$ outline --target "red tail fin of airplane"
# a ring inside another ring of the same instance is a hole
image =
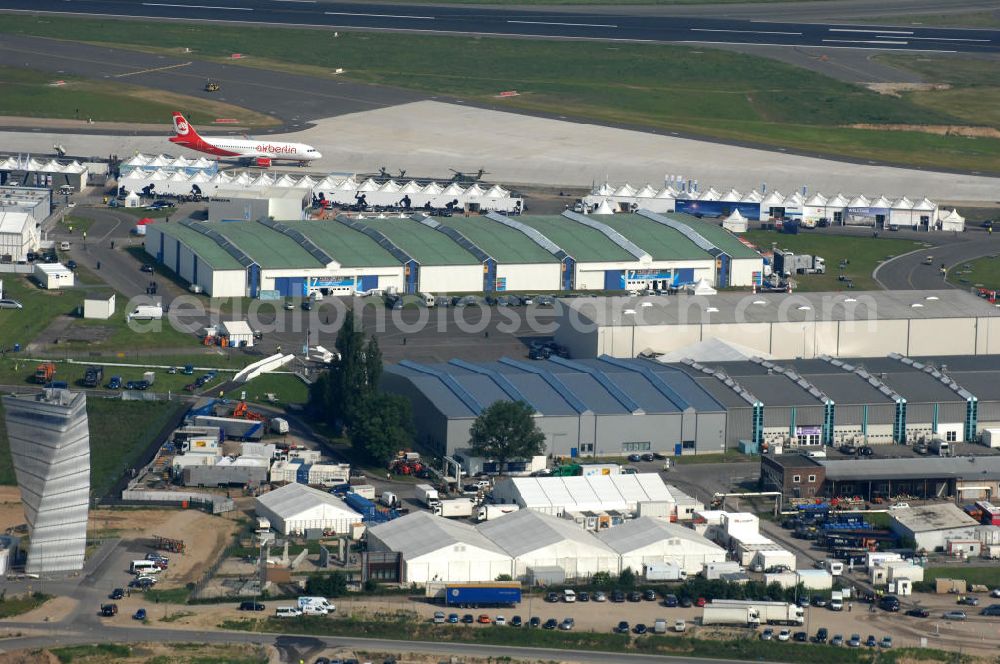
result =
[[[179,143],[200,143],[202,139],[195,129],[188,122],[181,113],[175,111],[173,114],[173,123],[175,131],[175,136],[171,141]]]

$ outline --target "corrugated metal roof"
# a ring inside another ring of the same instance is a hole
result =
[[[531,510],[521,510],[498,519],[481,523],[477,528],[479,532],[513,557],[521,557],[555,544],[565,545],[571,543],[583,548],[577,557],[616,556],[616,552],[604,542],[572,521],[544,514]],[[565,557],[573,557],[567,552]]]
[[[473,526],[421,511],[417,511],[385,523],[374,526],[369,529],[370,535],[375,537],[391,550],[402,554],[404,560],[412,560],[459,544],[480,549],[484,552],[495,554],[498,558],[508,556],[499,546],[476,530]],[[507,515],[505,519],[515,515]]]
[[[301,513],[312,509],[319,505],[323,505],[343,513],[344,518],[357,517],[360,521],[360,515],[345,504],[342,500],[322,491],[311,488],[302,484],[293,483],[263,494],[256,498],[257,502],[274,512],[284,519],[291,519]]]
[[[906,509],[891,510],[890,516],[903,526],[915,533],[973,527],[979,525],[979,522],[951,503],[918,506]]]
[[[678,553],[692,553],[691,547],[697,547],[702,551],[710,551],[724,554],[724,549],[698,534],[690,528],[647,516],[631,520],[622,525],[599,532],[596,536],[620,554],[624,555],[653,545],[663,543],[671,539],[680,539],[683,550]]]
[[[891,479],[938,479],[995,480],[1000,479],[1000,456],[961,456],[963,457],[859,459],[837,460],[814,459],[826,469],[827,480],[839,481]]]

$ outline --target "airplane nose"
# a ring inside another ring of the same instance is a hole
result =
[[[315,150],[314,149],[313,154],[316,159],[320,159],[322,158],[322,154],[317,150]]]

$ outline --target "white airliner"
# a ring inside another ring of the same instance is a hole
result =
[[[322,157],[321,153],[308,144],[239,139],[228,137],[201,137],[180,112],[173,112],[174,136],[168,140],[173,143],[201,152],[224,157],[236,157],[241,159],[254,161],[260,166],[268,166],[272,160],[308,162]]]

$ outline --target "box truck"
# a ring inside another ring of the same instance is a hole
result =
[[[707,604],[703,609],[702,626],[715,625],[725,625],[757,628],[761,623],[759,612],[755,606],[732,606],[718,605],[714,601]]]
[[[272,434],[284,435],[289,432],[289,423],[283,418],[277,417],[270,420],[270,428]]]
[[[664,563],[650,563],[644,565],[645,571],[644,575],[647,580],[652,581],[681,581],[687,579],[687,572],[674,562],[666,562]]]
[[[444,601],[446,606],[455,606],[467,608],[494,607],[512,607],[521,602],[521,586],[515,582],[497,582],[489,583],[449,584],[445,586]]]
[[[741,565],[736,561],[721,561],[719,562],[712,562],[704,564],[703,575],[707,580],[718,580],[725,574],[739,573],[743,571]]]
[[[452,518],[471,517],[476,504],[472,500],[460,498],[459,499],[445,500],[441,501],[434,509],[435,514],[448,518]]]
[[[520,506],[513,504],[491,504],[478,507],[477,521],[486,521],[498,518],[505,515],[513,513],[519,510]]]
[[[163,308],[159,305],[139,305],[127,315],[127,320],[161,320],[163,316]]]
[[[437,490],[429,484],[418,484],[415,488],[416,497],[419,501],[432,508],[440,502],[440,498]]]
[[[987,447],[992,448],[1000,447],[1000,429],[996,428],[987,428],[982,431],[981,438],[982,444]]]
[[[946,441],[938,438],[934,438],[929,445],[931,453],[944,457],[951,456],[951,451],[950,444]]]

